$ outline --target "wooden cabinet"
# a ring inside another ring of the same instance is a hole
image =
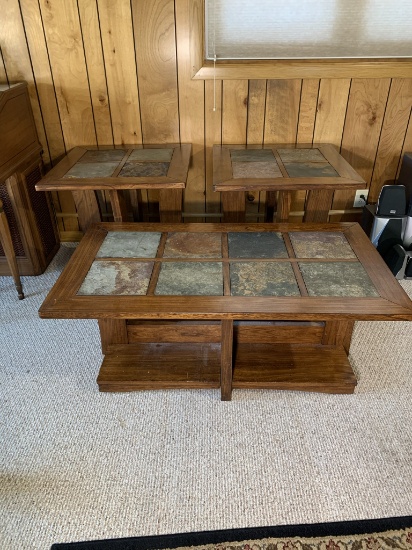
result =
[[[40,193],[35,190],[35,185],[42,178],[43,166],[41,155],[42,147],[39,142],[32,112],[26,82],[8,85],[0,83],[0,196],[10,229],[14,250],[21,275],[37,275],[43,273],[59,247],[59,239],[54,216],[49,197],[46,193]],[[6,259],[4,251],[0,244],[0,275],[11,275]]]

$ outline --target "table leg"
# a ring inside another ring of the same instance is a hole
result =
[[[305,222],[320,223],[327,223],[328,221],[329,212],[332,206],[334,190],[324,189],[322,190],[309,190],[306,205],[303,221]]]
[[[98,321],[100,332],[102,351],[103,354],[106,354],[110,345],[115,344],[127,344],[128,342],[127,328],[126,321],[121,319],[99,319]]]
[[[109,195],[111,203],[113,213],[114,221],[117,222],[124,222],[128,221],[128,209],[126,199],[122,190],[109,190]]]
[[[347,320],[345,321],[329,321],[325,322],[325,327],[322,342],[323,345],[342,346],[345,350],[346,354],[349,354],[349,350],[351,341],[352,334],[354,326],[354,321]]]
[[[223,401],[231,401],[232,385],[232,380],[233,372],[232,374],[233,362],[233,320],[222,320],[221,325],[221,399]]]
[[[246,220],[246,196],[245,192],[241,191],[232,191],[228,192],[224,191],[225,192],[221,192],[221,196],[222,214],[223,214],[222,221],[228,223],[244,223]]]
[[[96,196],[94,190],[84,190],[82,191],[72,191],[73,198],[75,203],[78,216],[78,221],[80,229],[84,234],[89,226],[94,223],[101,221],[101,216]]]
[[[14,250],[9,226],[6,215],[3,209],[3,204],[0,199],[0,241],[4,250],[6,259],[10,270],[12,274],[18,294],[19,300],[24,299],[24,295],[21,281],[18,269],[17,261]]]
[[[292,201],[292,195],[290,191],[278,191],[278,198],[276,216],[276,223],[288,222],[291,203]]]
[[[183,190],[178,188],[176,189],[161,189],[159,193],[159,204],[160,222],[165,223],[177,223],[182,221],[182,210]]]

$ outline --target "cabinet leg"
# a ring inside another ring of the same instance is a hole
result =
[[[11,234],[6,215],[3,209],[3,204],[0,199],[0,240],[2,244],[5,254],[6,259],[13,277],[18,294],[19,300],[24,299],[24,295],[20,278],[16,257],[14,251]]]
[[[222,320],[221,325],[221,399],[223,401],[230,401],[231,399],[232,388],[233,350],[233,320]]]

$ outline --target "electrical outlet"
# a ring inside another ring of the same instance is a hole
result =
[[[356,190],[356,193],[353,205],[353,207],[358,208],[365,206],[367,202],[368,194],[369,190],[367,189],[359,189],[361,190]]]

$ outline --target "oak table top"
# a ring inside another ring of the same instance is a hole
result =
[[[244,221],[244,191],[255,191],[279,192],[279,200],[276,221],[286,221],[289,213],[291,191],[308,190],[309,194],[306,208],[305,221],[326,222],[333,196],[335,190],[361,189],[365,187],[365,181],[338,152],[332,144],[289,144],[241,145],[232,144],[228,145],[213,145],[213,191],[221,192],[224,207],[225,221]],[[237,216],[232,213],[235,207],[241,212]]]
[[[220,388],[222,400],[231,400],[232,388],[262,388],[341,393],[353,393],[356,379],[348,358],[354,320],[412,320],[412,303],[357,223],[321,224],[158,224],[99,223],[89,229],[39,310],[41,318],[98,319],[104,359],[97,380],[100,391],[130,391],[161,388]]]

